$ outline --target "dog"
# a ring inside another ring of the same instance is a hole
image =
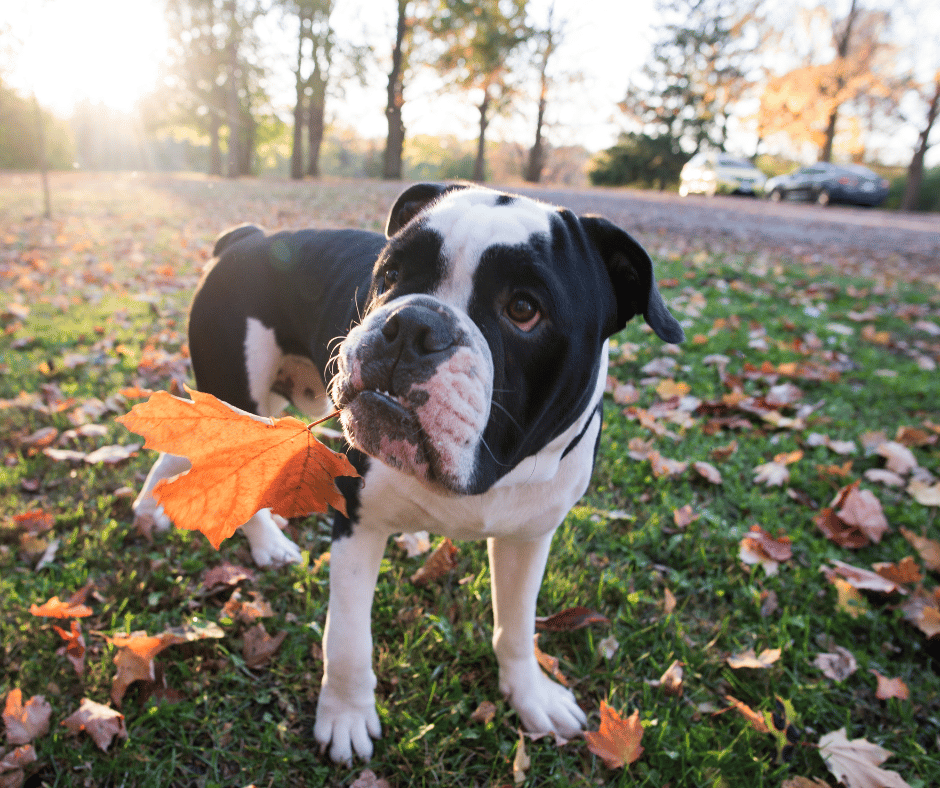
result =
[[[306,230],[268,234],[254,226],[240,226],[220,236],[189,311],[189,344],[197,388],[249,413],[272,417],[290,402],[311,419],[338,409],[350,459],[362,478],[338,478],[348,515],[336,514],[332,534],[329,605],[324,636],[324,672],[314,728],[315,738],[336,763],[370,758],[381,729],[375,705],[370,616],[375,585],[386,542],[393,533],[424,530],[458,539],[487,539],[494,614],[493,640],[501,688],[527,730],[570,738],[581,733],[587,719],[570,691],[543,674],[536,660],[533,643],[537,599],[553,533],[588,487],[599,443],[610,338],[637,314],[667,343],[682,342],[684,333],[659,294],[650,257],[629,234],[602,217],[584,216],[528,198],[463,184],[416,184],[402,193],[390,211],[385,234],[354,230]],[[284,521],[264,509],[242,526],[257,564],[299,561],[299,550],[281,531]],[[150,492],[157,481],[187,470],[188,460],[164,454],[155,464],[135,505],[136,516],[169,525]]]

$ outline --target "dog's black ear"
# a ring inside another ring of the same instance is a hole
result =
[[[668,309],[657,288],[651,259],[643,247],[627,233],[608,220],[598,216],[580,216],[582,226],[604,260],[616,294],[617,304],[616,331],[621,330],[634,315],[642,313],[647,323],[663,341],[675,344],[683,341],[685,337],[682,328]]]
[[[431,202],[448,192],[466,187],[459,184],[448,184],[420,183],[410,187],[401,194],[392,208],[389,214],[386,226],[386,236],[390,237],[396,233]]]

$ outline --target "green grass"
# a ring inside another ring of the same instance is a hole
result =
[[[690,472],[674,479],[653,477],[650,464],[627,457],[629,439],[652,436],[609,399],[601,451],[591,490],[558,531],[538,606],[543,616],[579,604],[602,612],[612,622],[569,633],[543,633],[538,644],[560,664],[596,730],[601,699],[625,714],[638,708],[645,728],[642,757],[626,770],[609,770],[578,740],[558,749],[548,738],[529,743],[528,785],[779,786],[788,776],[818,777],[835,784],[813,744],[840,726],[895,753],[885,764],[914,786],[940,785],[937,738],[940,727],[940,647],[903,620],[894,600],[869,596],[867,610],[856,619],[837,609],[835,592],[818,568],[834,558],[862,567],[912,554],[899,526],[938,538],[937,514],[900,490],[862,483],[880,498],[892,528],[880,544],[850,552],[827,541],[812,522],[814,510],[779,488],[754,484],[752,468],[782,452],[803,448],[805,457],[792,466],[789,486],[825,507],[838,489],[884,461],[859,451],[849,458],[805,445],[809,431],[856,442],[863,431],[939,422],[937,372],[920,369],[918,356],[938,357],[938,340],[913,328],[919,318],[940,322],[937,290],[917,282],[882,285],[782,259],[770,265],[729,254],[657,260],[657,275],[691,339],[677,351],[675,377],[705,401],[727,392],[707,355],[721,353],[747,393],[763,394],[768,382],[744,377],[744,363],[807,361],[841,368],[838,382],[797,380],[805,403],[821,403],[801,430],[776,429],[751,417],[749,427],[712,432],[705,415],[654,444],[669,459],[709,461],[712,450],[737,439],[737,453],[718,463],[724,483],[711,485]],[[218,230],[245,220],[273,226],[380,226],[399,186],[375,183],[221,182],[198,178],[60,175],[53,177],[54,221],[41,220],[36,179],[0,175],[0,314],[0,400],[34,392],[62,409],[12,406],[0,410],[0,697],[18,686],[26,697],[42,693],[54,707],[50,733],[35,742],[38,760],[28,771],[28,786],[350,785],[360,773],[320,758],[311,734],[321,671],[319,647],[326,612],[328,572],[299,567],[259,572],[241,590],[259,592],[276,610],[265,627],[288,635],[269,668],[247,669],[241,651],[244,628],[221,614],[228,592],[208,595],[200,583],[206,570],[224,561],[251,567],[246,542],[238,535],[215,552],[201,535],[173,531],[149,542],[132,529],[128,487],[136,490],[154,458],[148,451],[117,467],[54,462],[21,442],[43,426],[67,430],[81,405],[108,436],[79,439],[82,449],[137,440],[112,420],[134,403],[114,395],[134,383],[164,389],[186,371],[179,358],[189,293]],[[388,548],[374,606],[379,711],[386,732],[369,767],[396,786],[512,785],[518,721],[499,695],[491,649],[490,594],[484,544],[462,543],[455,571],[436,586],[420,589],[407,580],[423,560]],[[171,647],[156,658],[179,701],[158,703],[132,686],[122,705],[129,737],[103,753],[86,737],[70,738],[60,723],[86,697],[107,704],[115,670],[106,636],[140,630],[153,634],[193,620],[218,622],[226,637]],[[82,621],[88,652],[82,677],[56,651],[61,642],[48,621],[28,614],[30,604],[70,593],[93,581],[92,616]],[[762,711],[773,709],[775,695],[792,701],[803,739],[788,763],[778,763],[773,739],[726,709],[729,694]],[[791,536],[794,555],[773,578],[738,561],[738,542],[754,523]],[[37,554],[23,549],[12,516],[36,507],[53,514],[60,546],[53,563],[35,572]],[[617,341],[639,345],[634,357],[611,370],[622,381],[640,381],[642,366],[667,350],[633,323]],[[841,684],[824,677],[812,661],[833,644],[852,650],[860,668]],[[291,523],[291,535],[313,560],[329,548],[327,521],[311,518]],[[782,649],[782,658],[767,670],[731,670],[725,658],[748,647]],[[684,694],[673,698],[650,684],[676,659],[685,665]],[[880,701],[871,669],[907,682],[912,699]],[[469,717],[484,699],[497,702],[497,716],[484,726]],[[938,473],[937,444],[913,449],[921,466]],[[684,529],[675,527],[673,511],[689,503],[700,518]],[[891,335],[887,346],[864,340],[861,329],[868,324]],[[848,478],[834,478],[817,467],[853,460]],[[780,602],[775,614],[761,616],[762,595],[773,591]],[[147,366],[148,345],[167,353],[164,366]],[[609,660],[597,648],[611,634],[620,646]],[[658,401],[652,384],[641,386],[640,408]],[[757,328],[766,328],[767,350],[748,347]],[[678,600],[674,612],[663,614],[666,589]],[[821,346],[803,353],[799,344],[812,334]],[[30,307],[25,320],[12,315],[11,303]],[[871,308],[874,316],[858,323],[848,314]],[[850,336],[826,328],[829,322],[851,327]],[[111,407],[102,414],[89,406],[93,397]],[[70,353],[88,359],[68,367]]]

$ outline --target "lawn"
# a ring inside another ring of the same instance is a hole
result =
[[[643,732],[641,757],[623,768],[610,768],[581,741],[520,738],[514,713],[499,695],[492,652],[490,595],[484,543],[460,543],[454,569],[425,587],[409,580],[428,555],[410,556],[393,543],[386,552],[373,611],[378,704],[385,734],[368,769],[391,786],[567,785],[724,786],[838,785],[818,744],[839,729],[892,752],[873,785],[940,786],[940,528],[938,522],[940,459],[940,292],[919,281],[865,280],[788,258],[699,251],[655,259],[662,292],[689,336],[681,347],[667,348],[637,321],[615,338],[603,439],[591,489],[558,532],[538,603],[542,617],[583,605],[607,621],[540,632],[538,646],[554,658],[597,731],[602,700],[625,717],[638,710]],[[114,420],[153,390],[180,391],[189,378],[184,318],[192,289],[219,230],[244,221],[277,227],[352,226],[379,229],[400,186],[373,182],[224,181],[193,177],[53,175],[53,220],[42,219],[38,178],[0,174],[0,698],[43,696],[51,708],[49,731],[33,740],[36,761],[0,774],[3,786],[212,786],[374,785],[361,764],[339,768],[320,756],[312,736],[328,590],[329,520],[315,517],[290,522],[290,534],[306,553],[305,566],[256,570],[240,534],[215,551],[199,533],[145,534],[133,529],[130,504],[155,456],[148,451],[91,455],[98,448],[141,442]],[[121,635],[170,631],[177,639],[157,654],[152,679],[115,685]],[[32,615],[29,607],[83,590],[90,615],[79,618],[85,655],[80,672],[63,647],[70,620]],[[86,698],[119,710],[126,733],[102,746],[62,724]],[[258,620],[275,640],[272,655],[258,654]],[[785,704],[790,743],[782,748],[779,713]],[[877,676],[901,680],[885,691]],[[737,661],[750,648],[760,659]]]

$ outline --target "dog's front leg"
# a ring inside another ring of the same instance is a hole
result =
[[[518,714],[527,730],[537,733],[553,732],[567,739],[579,735],[586,723],[586,717],[570,691],[545,675],[538,664],[534,649],[536,601],[549,551],[553,532],[535,540],[522,541],[505,538],[489,538],[488,546],[494,613],[493,644],[499,666],[499,687]]]
[[[354,753],[367,761],[373,751],[372,739],[381,737],[381,727],[375,704],[374,691],[376,680],[372,667],[371,607],[384,548],[389,534],[383,531],[368,528],[360,523],[354,526],[352,535],[335,539],[331,546],[329,607],[324,635],[324,677],[318,702],[314,735],[323,750],[330,744],[330,757],[337,762],[351,762]]]

